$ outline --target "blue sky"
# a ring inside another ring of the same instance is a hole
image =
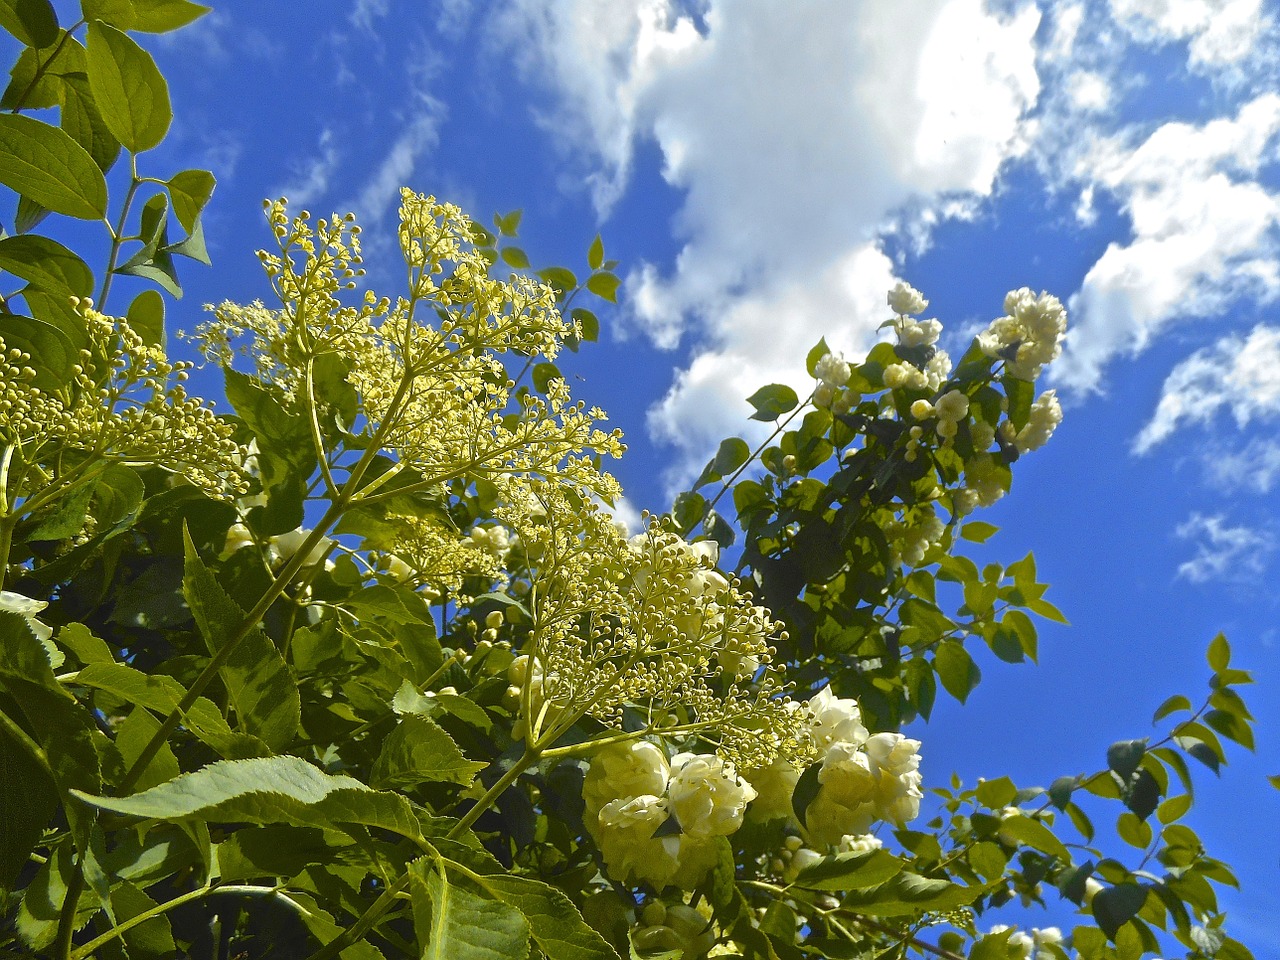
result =
[[[597,230],[625,277],[618,310],[605,312],[602,342],[575,362],[575,394],[607,408],[632,448],[618,471],[633,507],[665,508],[670,491],[698,470],[720,437],[744,433],[747,395],[768,381],[802,381],[804,352],[820,337],[852,356],[873,343],[888,286],[901,277],[926,293],[953,349],[1000,312],[1004,292],[1023,285],[1056,293],[1072,311],[1068,349],[1049,375],[1068,411],[1054,441],[1017,465],[1013,492],[983,517],[1006,528],[986,550],[1008,562],[1033,549],[1071,628],[1044,627],[1038,669],[983,661],[985,680],[966,709],[944,708],[921,730],[927,780],[1012,774],[1024,786],[1098,767],[1108,742],[1149,733],[1150,712],[1171,692],[1200,696],[1206,674],[1201,651],[1219,628],[1259,682],[1250,699],[1261,725],[1257,757],[1234,755],[1220,783],[1203,782],[1195,825],[1213,853],[1241,868],[1244,893],[1224,898],[1238,935],[1264,956],[1280,956],[1280,927],[1272,917],[1280,860],[1280,797],[1264,780],[1280,769],[1275,573],[1280,461],[1280,42],[1275,8],[1256,0],[1091,0],[1051,3],[912,0],[895,4],[841,0],[471,0],[268,3],[227,2],[188,31],[150,43],[173,88],[175,127],[144,173],[208,166],[220,181],[205,222],[214,268],[185,267],[186,298],[170,310],[170,329],[198,323],[200,303],[265,295],[253,249],[267,241],[260,201],[281,194],[316,213],[354,210],[365,225],[371,281],[396,292],[390,233],[400,184],[458,202],[479,218],[523,207],[522,243],[536,265],[580,266]]]

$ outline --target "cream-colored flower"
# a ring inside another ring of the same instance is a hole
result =
[[[812,719],[812,732],[815,743],[820,751],[825,751],[834,744],[840,742],[859,746],[866,740],[868,733],[861,721],[860,707],[854,699],[836,697],[831,687],[827,686],[810,698],[808,706]]]
[[[741,826],[747,805],[756,797],[756,790],[738,775],[717,755],[678,754],[671,762],[670,777],[667,787],[669,809],[679,822],[683,833],[699,839],[732,834]]]
[[[888,293],[887,302],[891,310],[898,315],[914,315],[922,312],[928,307],[928,302],[919,291],[903,281],[899,281]]]

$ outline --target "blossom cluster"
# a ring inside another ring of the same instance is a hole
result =
[[[1008,292],[1004,302],[1005,315],[993,321],[977,338],[978,345],[987,356],[1005,360],[1007,372],[1018,379],[1031,381],[1038,377],[1043,367],[1061,355],[1061,346],[1067,323],[1066,310],[1057,298],[1044,292],[1037,296],[1028,287]]]
[[[169,361],[160,347],[146,342],[125,320],[102,315],[87,298],[73,304],[83,321],[87,342],[71,369],[71,378],[59,387],[41,386],[30,355],[0,340],[0,443],[22,450],[22,459],[37,473],[26,481],[30,491],[51,487],[64,478],[59,470],[86,470],[95,462],[111,461],[128,465],[156,465],[180,476],[215,497],[229,497],[243,490],[242,449],[231,439],[232,427],[220,420],[202,400],[189,396],[183,386],[190,363]],[[40,465],[61,460],[60,469]]]

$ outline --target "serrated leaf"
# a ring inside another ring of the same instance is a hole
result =
[[[346,823],[382,828],[411,839],[421,839],[421,826],[408,800],[397,794],[378,791],[351,777],[329,775],[299,757],[279,756],[239,760],[221,760],[139,793],[124,797],[99,796],[76,790],[75,795],[86,804],[128,816],[172,821],[195,820],[265,824],[279,823],[335,829]]]
[[[109,693],[122,700],[143,706],[163,716],[174,710],[187,692],[177,679],[161,674],[147,674],[127,665],[111,662],[91,662],[78,673],[77,681],[79,685]],[[199,697],[183,717],[183,726],[222,757],[230,759],[243,759],[267,753],[269,748],[260,739],[233,732],[216,704],[204,697]]]
[[[883,849],[861,854],[839,853],[806,867],[799,872],[793,885],[816,890],[841,891],[866,889],[880,884],[899,874],[903,868],[903,861]]]
[[[399,723],[384,740],[382,748],[370,774],[370,784],[376,788],[403,788],[426,782],[449,782],[467,786],[488,763],[468,760],[450,736],[427,716],[410,713],[401,717]]]
[[[592,293],[610,303],[616,303],[616,295],[621,282],[619,277],[609,272],[596,272],[589,277],[586,283],[586,288]]]
[[[0,25],[25,45],[29,47],[44,48],[54,44],[58,38],[59,28],[55,10],[49,0],[0,0]]]
[[[479,897],[464,887],[452,883],[425,858],[410,863],[408,870],[410,890],[413,896],[414,927],[422,960],[523,960],[529,955],[530,924],[518,909],[498,901]]]
[[[495,899],[515,908],[527,919],[534,941],[546,957],[556,960],[618,960],[618,954],[600,935],[587,924],[572,902],[560,890],[534,879],[501,873],[481,876],[473,881]]]
[[[792,388],[783,384],[771,384],[760,389],[747,399],[754,409],[751,419],[769,422],[775,421],[782,415],[794,409],[799,404],[798,396]]]
[[[219,672],[235,709],[240,726],[248,733],[261,739],[274,749],[281,749],[293,739],[300,721],[300,699],[296,682],[276,647],[257,624],[246,624],[245,614],[229,596],[200,560],[189,534],[184,531],[185,552],[183,592],[211,654],[216,655],[231,643],[236,645]]]
[[[172,115],[167,84],[150,54],[120,30],[99,21],[90,21],[86,48],[89,83],[99,111],[109,130],[125,148],[136,154],[152,149],[162,141],[170,126]]]
[[[908,873],[901,873],[879,886],[867,891],[856,891],[849,894],[842,900],[842,906],[857,914],[868,916],[890,916],[919,915],[925,912],[946,912],[973,902],[989,888],[987,884],[964,886],[937,879],[927,878]]]
[[[63,130],[26,116],[15,114],[0,114],[0,183],[48,210],[80,219],[97,220],[105,216],[107,201],[106,183],[101,170],[86,150]]]
[[[10,737],[6,724],[0,727],[0,766],[7,786],[0,790],[0,892],[7,893],[12,891],[21,873],[30,861],[30,856],[58,808],[58,794],[55,783],[22,745]],[[13,789],[19,783],[22,789]]]

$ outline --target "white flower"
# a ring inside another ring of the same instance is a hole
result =
[[[387,554],[385,557],[387,575],[394,580],[401,583],[409,581],[413,575],[413,571],[409,564],[401,558],[393,554]]]
[[[944,421],[958,422],[967,416],[969,409],[969,399],[964,393],[957,389],[952,389],[939,398],[935,405],[937,416]]]
[[[925,373],[908,363],[894,363],[885,368],[882,376],[885,387],[891,389],[907,388],[914,389],[922,389],[927,385],[928,381]]]
[[[838,393],[838,388],[831,385],[825,382],[820,382],[815,388],[812,401],[817,408],[829,409],[832,405]]]
[[[919,291],[902,281],[900,281],[888,292],[887,303],[894,313],[900,315],[912,315],[920,313],[928,306],[928,302]]]
[[[307,538],[312,534],[312,530],[300,527],[287,533],[271,538],[272,551],[279,563],[284,563],[291,559],[302,547]],[[325,558],[334,542],[331,538],[323,537],[310,549],[303,566],[312,566]]]
[[[747,804],[757,796],[752,786],[733,772],[719,756],[686,754],[678,754],[670,763],[671,776],[667,786],[669,810],[677,819],[684,834],[699,839],[732,834],[741,826]]]
[[[653,834],[667,819],[666,801],[654,795],[644,795],[625,800],[612,800],[601,809],[594,823],[589,819],[585,822],[597,841],[610,875],[626,883],[646,880],[661,888],[669,883],[679,867],[679,862],[661,841],[653,839]]]
[[[665,791],[669,774],[668,760],[659,746],[645,740],[607,745],[592,756],[589,769],[584,782],[583,793],[589,819],[614,799],[628,799],[643,795],[661,796]]]
[[[900,733],[876,733],[869,737],[863,747],[869,758],[879,770],[885,771],[896,778],[918,770],[920,763],[919,749],[921,745],[920,741],[907,738]]]
[[[861,835],[844,835],[836,846],[836,852],[841,853],[849,853],[857,855],[863,855],[882,848],[883,844],[879,837],[871,834]]]
[[[45,601],[38,601],[15,592],[0,589],[0,609],[8,612],[17,614],[25,618],[32,632],[42,643],[51,639],[53,633],[53,629],[37,619],[35,615],[47,608],[49,604]]]
[[[1060,356],[1062,340],[1067,326],[1066,311],[1056,297],[1043,292],[1038,296],[1026,287],[1008,293],[1004,303],[1006,316],[996,319],[976,338],[980,348],[987,356],[1005,358],[1007,372],[1018,379],[1035,380],[1044,365]]]
[[[950,377],[952,368],[950,356],[945,350],[938,349],[926,363],[924,372],[925,386],[928,390],[937,391],[946,380]]]
[[[822,356],[815,365],[814,374],[816,379],[831,387],[841,387],[847,384],[851,373],[850,366],[841,355],[829,353]]]
[[[827,749],[818,775],[819,789],[806,811],[806,825],[811,841],[820,845],[837,844],[844,835],[866,833],[875,819],[874,799],[877,781],[866,755],[852,742],[836,742]]]
[[[482,526],[473,527],[468,536],[474,546],[496,558],[500,563],[504,562],[511,547],[511,536],[505,527],[495,525],[486,527]]]
[[[861,721],[861,712],[857,701],[851,698],[837,698],[828,685],[809,699],[808,706],[813,718],[813,738],[821,751],[840,741],[858,746],[867,739],[868,733]]]
[[[977,505],[991,506],[1005,494],[1004,480],[993,458],[988,454],[981,454],[972,458],[965,464],[965,486],[972,494]]]
[[[913,417],[918,420],[926,420],[935,415],[935,409],[932,403],[926,399],[918,399],[911,404],[910,411]]]
[[[970,426],[970,435],[975,452],[985,452],[989,450],[995,438],[996,432],[995,428],[981,420],[974,420]]]
[[[1028,422],[1016,435],[1013,442],[1020,453],[1024,453],[1038,449],[1048,441],[1063,418],[1062,409],[1054,390],[1046,390],[1032,405]]]
[[[224,559],[239,550],[254,543],[254,538],[248,527],[243,523],[238,522],[233,524],[228,528],[221,556]]]

